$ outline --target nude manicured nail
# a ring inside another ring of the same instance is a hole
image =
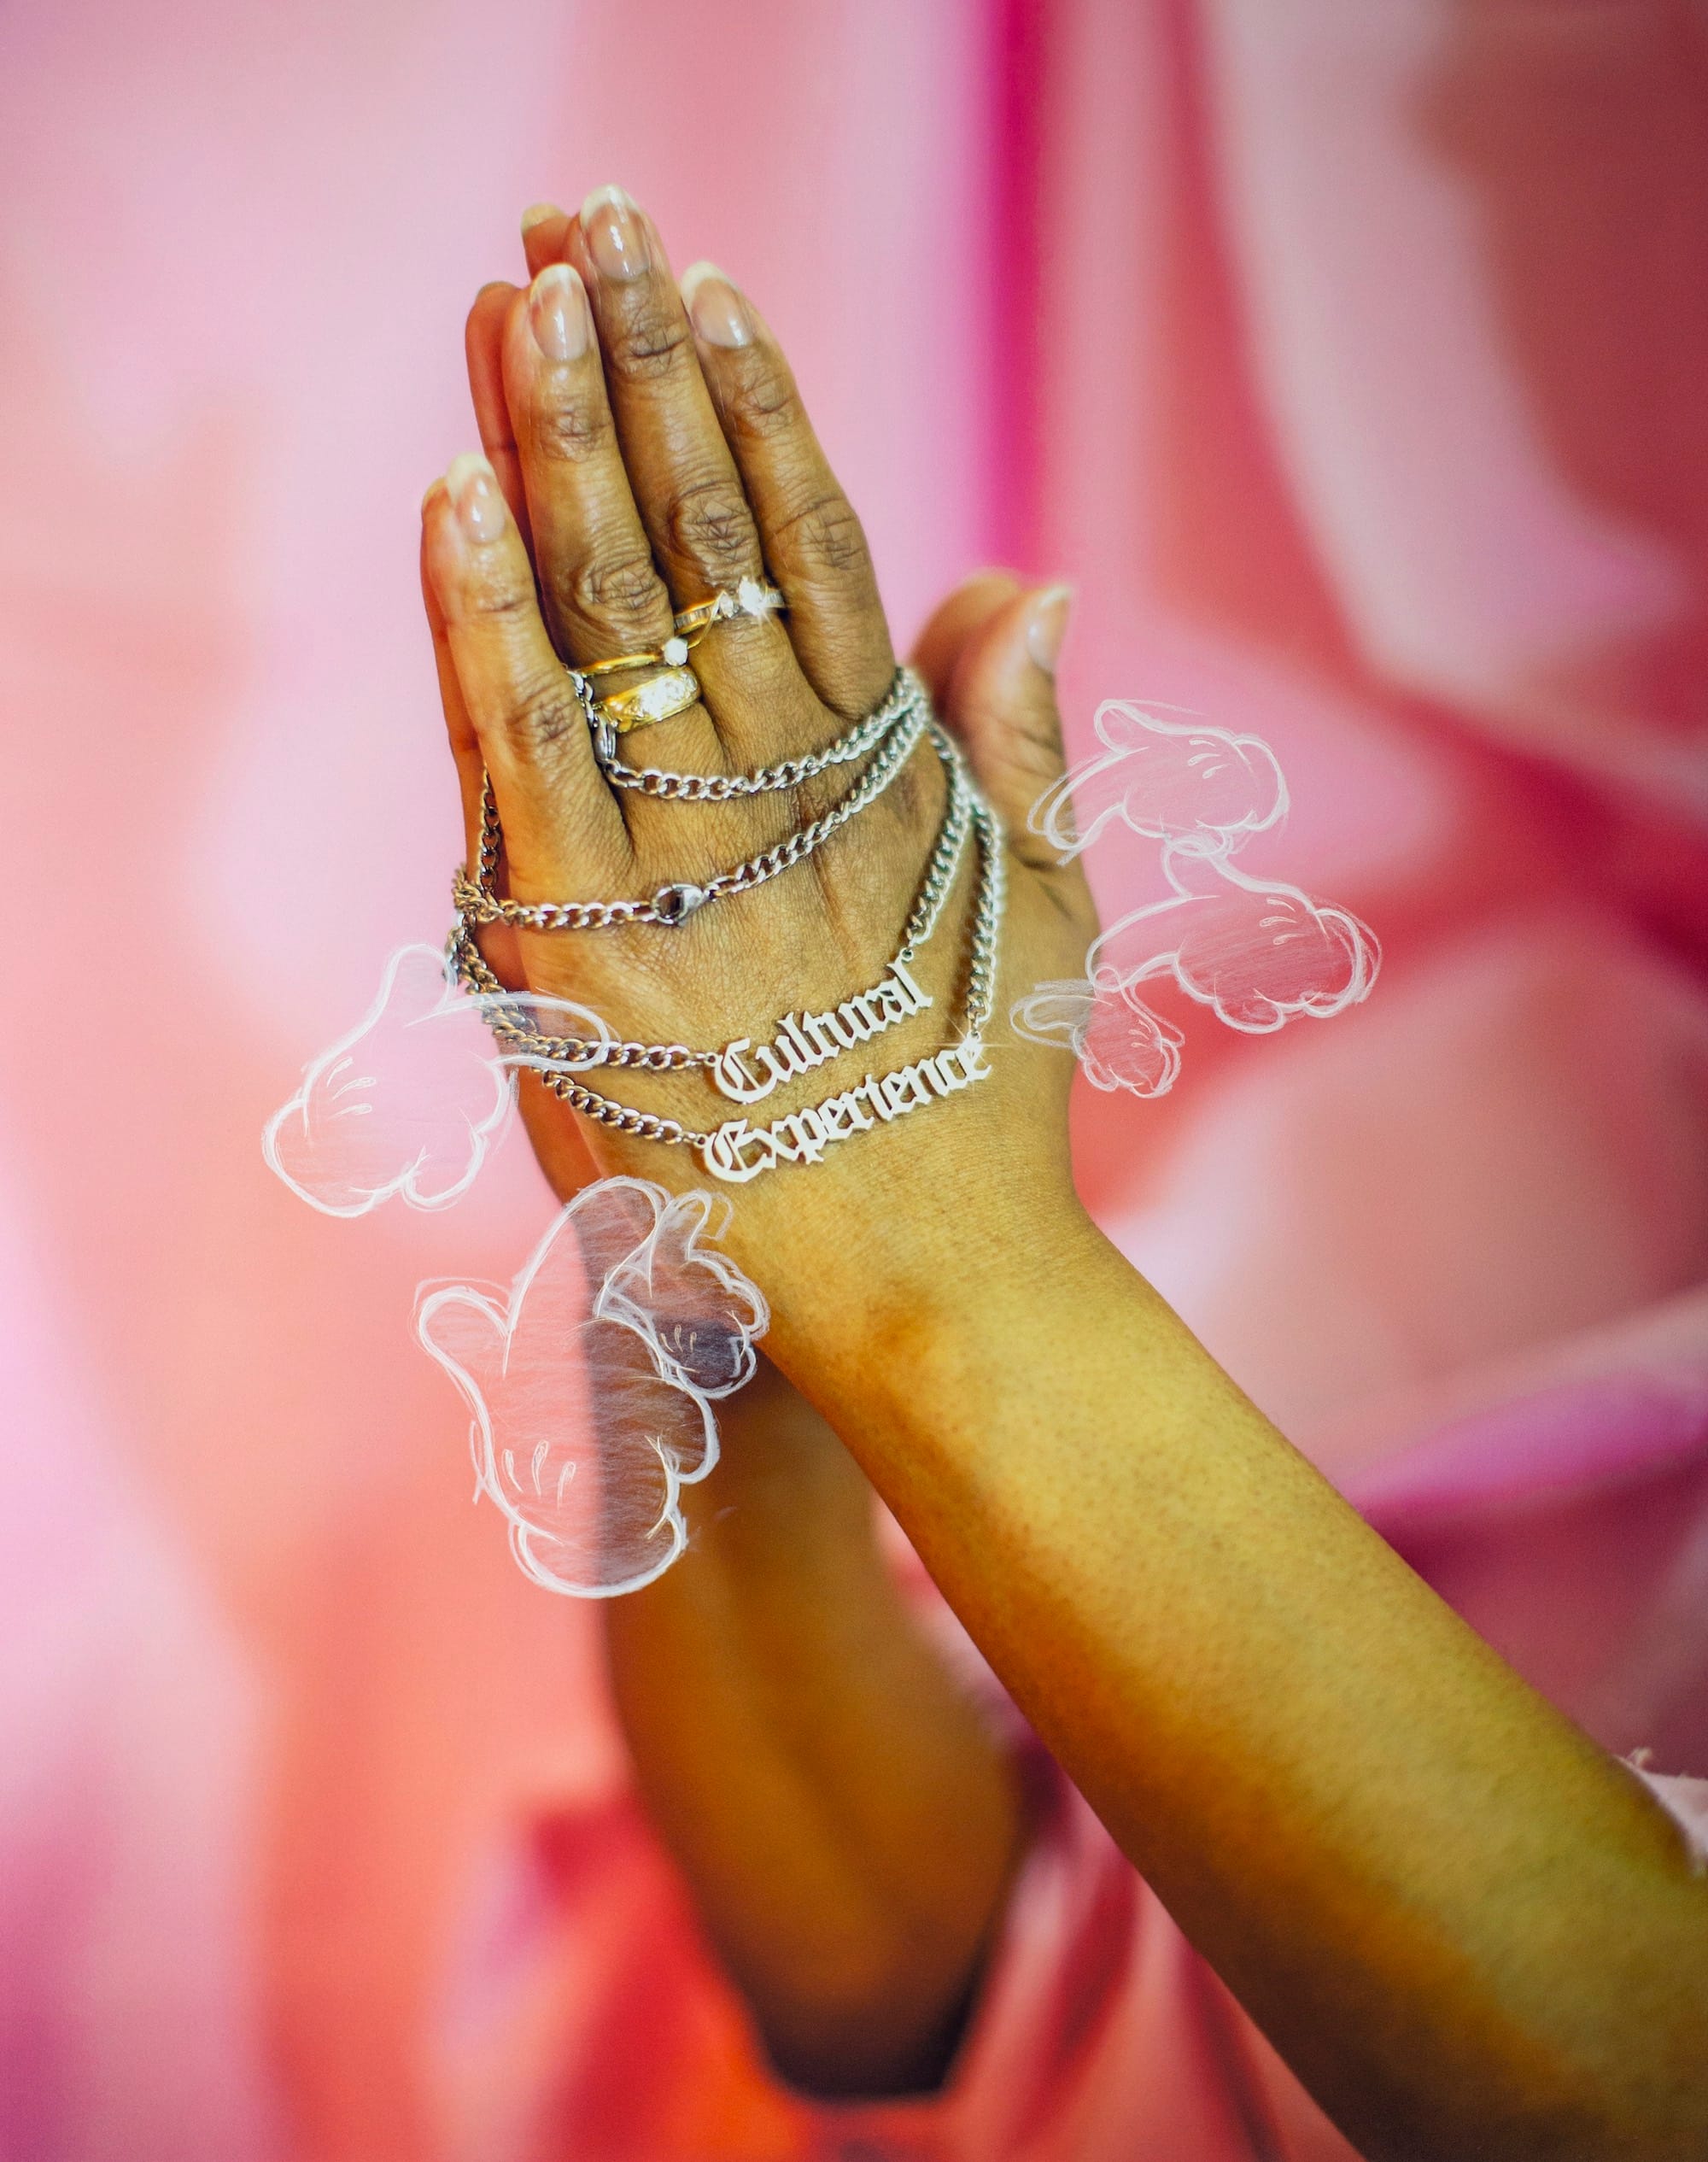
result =
[[[1038,596],[1032,604],[1027,627],[1027,647],[1035,665],[1046,674],[1054,677],[1065,634],[1073,596],[1073,588],[1064,584],[1051,588]]]
[[[446,471],[445,484],[461,527],[470,539],[481,544],[494,541],[503,534],[507,520],[506,507],[493,468],[483,455],[465,454],[454,458]]]
[[[619,187],[609,185],[593,190],[582,207],[581,221],[589,253],[601,275],[617,282],[630,282],[644,274],[650,266],[650,255],[644,226],[631,198]]]
[[[531,205],[522,213],[520,222],[520,231],[524,237],[535,226],[553,218],[564,218],[565,214],[559,205],[549,201],[542,200]]]
[[[738,288],[715,265],[704,261],[690,266],[682,274],[679,286],[696,333],[708,343],[724,348],[740,348],[752,342],[753,322]]]
[[[559,263],[542,270],[529,287],[529,323],[536,346],[549,360],[567,361],[579,359],[587,351],[590,333],[590,319],[584,287],[573,267]]]

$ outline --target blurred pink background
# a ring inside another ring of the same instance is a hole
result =
[[[636,1943],[559,1930],[527,1881],[622,1783],[589,1613],[527,1585],[469,1490],[461,1410],[409,1333],[418,1279],[511,1274],[551,1206],[518,1137],[453,1215],[322,1220],[265,1173],[258,1134],[307,1058],[360,1016],[393,946],[442,934],[459,823],[416,593],[415,505],[425,482],[471,442],[459,325],[480,282],[518,272],[520,208],[619,179],[657,216],[678,264],[711,255],[752,291],[780,332],[870,538],[903,636],[953,581],[993,558],[1079,588],[1062,688],[1074,744],[1104,696],[1173,700],[1276,745],[1296,809],[1245,860],[1357,909],[1383,939],[1385,973],[1360,1014],[1249,1041],[1195,1022],[1174,1098],[1079,1104],[1084,1189],[1100,1216],[1263,1405],[1376,1509],[1398,1508],[1418,1436],[1527,1392],[1635,1374],[1670,1407],[1664,1448],[1639,1419],[1560,1459],[1527,1437],[1518,1487],[1594,1499],[1518,1541],[1486,1588],[1489,1629],[1573,1585],[1585,1619],[1536,1651],[1558,1693],[1618,1748],[1646,1740],[1708,1765],[1708,27],[1690,0],[846,0],[846,4],[142,5],[17,0],[0,21],[0,380],[10,425],[0,589],[17,911],[0,1144],[7,1415],[0,1470],[0,2154],[68,2162],[520,2154],[490,2063],[541,2058]],[[1107,913],[1147,898],[1156,872],[1142,846],[1107,841],[1092,861]],[[1424,1505],[1416,1535],[1475,1610],[1479,1554]],[[1643,1608],[1641,1708],[1606,1649]],[[1460,1474],[1483,1476],[1482,1428],[1458,1427]]]

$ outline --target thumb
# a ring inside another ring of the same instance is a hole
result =
[[[987,574],[950,598],[921,637],[920,656],[933,682],[945,724],[962,743],[980,784],[1007,828],[1014,853],[1038,869],[1056,869],[1059,858],[1049,844],[1028,830],[1028,816],[1040,799],[1060,786],[1066,762],[1054,675],[1073,595],[1067,585],[1021,589],[1007,580],[1003,592]],[[944,651],[956,630],[961,634],[951,654]]]

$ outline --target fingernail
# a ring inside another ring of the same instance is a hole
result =
[[[1032,605],[1026,633],[1027,648],[1034,663],[1044,673],[1053,677],[1065,635],[1073,589],[1064,583],[1048,589],[1038,596]]]
[[[434,496],[444,485],[443,476],[435,478],[424,493],[421,501],[421,510],[424,515],[430,504]]]
[[[699,261],[683,271],[679,288],[697,334],[709,343],[725,348],[740,348],[752,342],[753,332],[752,319],[740,291],[722,271],[709,261]]]
[[[506,508],[492,466],[483,455],[465,454],[453,459],[445,474],[445,484],[461,526],[470,539],[483,543],[494,541],[504,532],[507,520]]]
[[[620,187],[607,185],[594,190],[585,200],[580,214],[582,229],[593,261],[602,275],[617,282],[630,282],[644,274],[651,264],[645,230],[633,200]]]
[[[533,204],[524,210],[520,218],[520,231],[524,237],[535,226],[553,218],[563,218],[565,214],[559,206],[549,201],[542,200]]]
[[[532,336],[541,352],[549,360],[564,362],[578,359],[587,351],[590,333],[590,319],[584,286],[572,267],[558,263],[541,271],[529,289],[529,317]]]

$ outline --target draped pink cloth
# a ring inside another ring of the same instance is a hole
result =
[[[412,510],[424,480],[470,438],[455,325],[481,279],[514,269],[519,206],[619,177],[655,211],[678,256],[722,260],[777,324],[870,535],[900,631],[978,561],[1001,555],[1079,589],[1062,689],[1077,741],[1103,696],[1178,702],[1276,745],[1296,808],[1245,859],[1351,905],[1380,930],[1387,965],[1367,1009],[1258,1042],[1195,1028],[1173,1098],[1084,1101],[1075,1137],[1091,1204],[1232,1371],[1471,1619],[1615,1748],[1705,1772],[1708,1266],[1708,500],[1705,33],[1685,0],[1600,8],[1489,0],[1015,0],[691,6],[230,9],[26,0],[0,25],[0,387],[11,415],[0,598],[12,770],[16,1024],[0,1037],[7,1421],[0,1443],[0,2150],[57,2162],[798,2154],[984,2138],[986,2154],[1315,2155],[1330,2138],[1069,1796],[1057,1796],[954,2089],[921,2123],[835,2124],[769,2083],[623,1791],[590,1619],[525,1585],[466,1491],[460,1415],[407,1332],[418,1279],[511,1274],[549,1205],[518,1144],[453,1216],[324,1222],[266,1176],[256,1138],[304,1059],[362,1011],[387,950],[439,929],[458,823],[414,591]],[[1092,869],[1109,915],[1151,896],[1155,862],[1110,839]]]

